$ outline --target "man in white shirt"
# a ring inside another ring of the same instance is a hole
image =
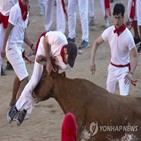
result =
[[[111,62],[108,67],[107,87],[108,92],[113,93],[119,88],[120,94],[120,95],[125,96],[127,96],[129,93],[129,89],[130,83],[133,83],[132,78],[132,76],[134,72],[137,65],[138,60],[138,56],[133,37],[131,33],[126,27],[123,23],[125,8],[123,4],[119,3],[117,3],[114,7],[113,14],[114,20],[114,24],[115,25],[111,26],[104,31],[100,37],[99,36],[95,42],[94,42],[91,54],[90,67],[90,71],[93,73],[91,74],[95,73],[96,69],[95,62],[95,56],[97,49],[101,43],[102,44],[104,41],[108,41],[110,46],[111,52]],[[130,57],[134,58],[132,62],[130,62]]]
[[[4,37],[6,29],[8,25],[8,21],[10,10],[17,2],[17,0],[1,0],[0,3],[0,44],[1,42],[0,47],[0,75],[5,75],[4,69],[2,67],[2,60],[1,53],[3,45]]]
[[[74,64],[77,54],[77,48],[75,44],[73,43],[68,43],[66,38],[65,35],[58,31],[52,31],[45,33],[40,37],[38,47],[36,56],[36,60],[34,64],[34,67],[32,75],[30,80],[26,86],[25,87],[20,97],[16,103],[10,110],[7,117],[7,118],[10,124],[17,113],[18,113],[17,121],[17,125],[20,125],[23,121],[25,117],[26,113],[29,114],[31,114],[31,112],[34,107],[34,100],[32,96],[32,93],[35,87],[36,87],[40,80],[42,75],[44,66],[41,64],[38,63],[42,61],[43,60],[47,60],[46,65],[46,70],[49,75],[50,75],[51,72],[54,71],[54,67],[51,60],[53,59],[55,64],[59,67],[60,70],[65,70],[69,68],[74,66]]]
[[[15,104],[23,89],[27,83],[28,81],[28,73],[26,67],[25,62],[22,56],[23,51],[24,51],[23,47],[22,47],[24,42],[34,51],[33,43],[30,41],[26,33],[26,29],[28,24],[28,11],[27,6],[29,2],[29,0],[18,0],[20,1],[11,8],[8,22],[8,27],[6,31],[3,46],[2,53],[2,57],[5,57],[5,53],[8,60],[11,64],[13,68],[16,75],[13,86],[12,97],[11,101],[10,102],[10,106],[14,105]]]

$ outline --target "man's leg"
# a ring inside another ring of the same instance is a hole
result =
[[[139,0],[137,0],[136,2],[137,6],[136,4],[137,17],[137,22],[139,27],[140,35],[140,39],[141,37],[141,1]],[[141,54],[141,42],[140,45],[138,49],[138,53]]]
[[[10,102],[10,106],[11,108],[14,104],[15,105],[17,97],[17,93],[20,85],[20,81],[17,76],[16,76],[14,80],[13,85],[12,97]]]
[[[66,23],[66,19],[65,14],[63,10],[62,0],[57,0],[56,3],[57,1],[56,12],[56,19],[57,27],[57,31],[62,31],[60,32],[65,33]]]
[[[43,70],[43,65],[38,64],[40,63],[35,62],[33,72],[30,80],[25,87],[21,94],[21,95],[17,101],[14,107],[12,107],[8,113],[7,118],[10,124],[12,122],[14,118],[17,114],[18,113],[19,113],[17,119],[17,125],[20,125],[23,121],[25,117],[26,113],[31,114],[32,111],[34,107],[34,102],[35,104],[33,97],[32,98],[32,93],[34,89],[37,85],[40,80]]]
[[[48,0],[46,1],[45,10],[45,31],[49,31],[53,30],[53,24],[54,10],[54,0]]]
[[[84,1],[85,0],[79,0],[78,3],[80,16],[82,31],[82,42],[80,46],[79,47],[80,49],[89,47],[89,33],[88,18],[88,0]]]
[[[24,78],[24,79],[20,81],[20,85],[17,93],[17,100],[19,98],[23,90],[28,82],[28,77]]]
[[[136,20],[134,20],[133,23],[134,36],[134,40],[135,44],[138,44],[140,42],[140,38],[138,30],[138,25]]]
[[[95,21],[94,8],[94,0],[88,0],[88,5],[89,13],[88,11],[89,15],[89,26],[94,26],[95,25]]]
[[[76,10],[77,4],[78,4],[76,0],[68,0],[68,27],[69,33],[68,37],[70,37],[67,39],[73,40],[71,41],[75,42],[76,30],[75,32],[76,28]]]

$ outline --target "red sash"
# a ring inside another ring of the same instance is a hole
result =
[[[135,14],[136,4],[136,0],[132,0],[132,2],[130,14],[130,18],[133,20],[134,20]]]
[[[9,16],[6,16],[2,15],[1,11],[0,14],[0,25],[2,23],[4,28],[7,28],[8,24],[8,20]]]
[[[110,4],[109,0],[104,0],[105,13],[105,18],[109,17],[108,16],[108,15],[111,16],[110,5]]]
[[[113,64],[111,61],[111,65],[112,65],[119,68],[128,67],[129,69],[130,72],[131,66],[130,68],[130,63],[123,65],[119,65]],[[131,84],[135,86],[136,86],[137,80],[131,80]]]
[[[24,4],[20,1],[22,0],[19,0],[19,5],[20,7],[23,20],[25,21],[27,17],[28,11],[27,5],[22,5]]]
[[[64,0],[61,0],[62,5],[64,13],[65,13],[67,19],[68,19],[68,15],[66,9]]]

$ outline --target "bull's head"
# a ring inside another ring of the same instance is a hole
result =
[[[44,73],[39,83],[35,89],[34,88],[33,97],[34,97],[36,102],[37,102],[49,99],[51,97],[53,97],[54,91],[54,83],[56,79],[57,78],[58,78],[63,75],[64,77],[65,75],[65,73],[60,74],[57,72],[53,72],[49,75],[46,73]]]

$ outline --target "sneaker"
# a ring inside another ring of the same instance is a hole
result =
[[[108,28],[110,24],[109,25],[109,21],[106,17],[104,20],[104,24],[105,28]]]
[[[13,70],[13,68],[11,64],[10,65],[9,61],[7,61],[6,70]]]
[[[95,21],[94,17],[90,17],[89,20],[89,26],[94,26],[95,25]]]
[[[138,49],[137,48],[138,54],[140,54],[141,56],[141,42],[140,45]]]
[[[44,16],[45,14],[45,13],[42,9],[40,12],[40,16]]]
[[[17,125],[20,126],[24,120],[27,112],[24,108],[24,110],[20,111],[16,120]]]
[[[68,43],[72,42],[75,43],[75,38],[71,38],[73,39],[69,38],[67,39]]]
[[[16,116],[19,112],[16,107],[14,104],[14,107],[13,105],[7,115],[7,119],[10,124],[13,120],[15,116],[16,118]]]
[[[4,70],[2,66],[1,68],[1,75],[6,75],[5,71]]]
[[[80,44],[79,49],[88,48],[89,47],[89,43],[87,41],[83,40],[81,43],[81,46]]]
[[[135,38],[134,36],[134,40],[135,44],[138,44],[140,42],[140,38]]]

